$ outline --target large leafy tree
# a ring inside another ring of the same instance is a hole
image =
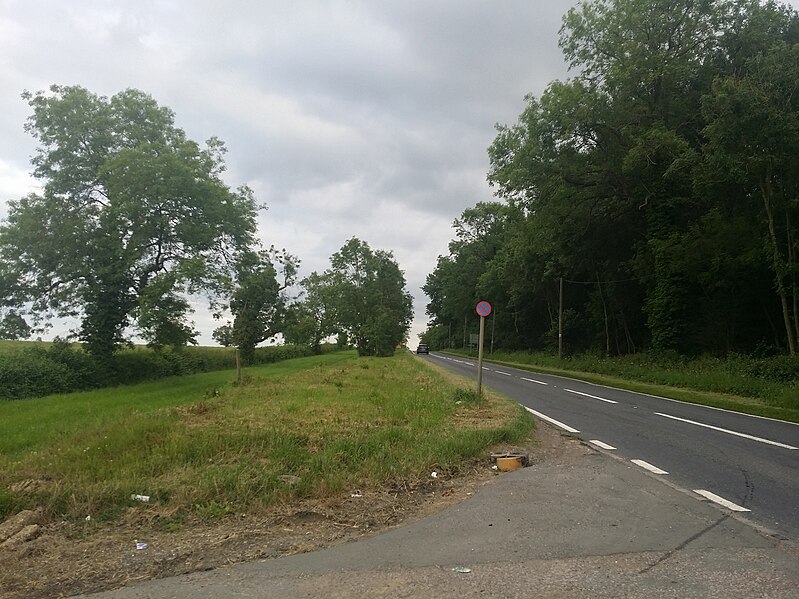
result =
[[[303,289],[301,299],[288,307],[283,335],[288,343],[308,346],[316,353],[321,353],[321,344],[324,339],[337,332],[333,310],[335,299],[327,285],[327,277],[314,273],[302,281],[301,285]]]
[[[223,345],[234,345],[238,347],[242,360],[246,363],[251,363],[254,357],[255,347],[260,343],[276,336],[285,330],[291,299],[288,290],[295,283],[299,260],[284,249],[278,250],[273,247],[267,251],[246,252],[240,258],[236,266],[236,280],[228,308],[233,316],[233,321],[215,330],[214,338]]]
[[[391,252],[372,250],[367,243],[357,238],[352,238],[337,252],[331,257],[331,266],[317,281],[321,287],[320,292],[326,300],[337,328],[354,343],[360,355],[383,356],[392,355],[398,345],[405,341],[412,317],[412,298],[405,288],[405,278]]]
[[[472,273],[468,268],[473,242],[463,244],[458,228],[448,256],[440,258],[424,289],[430,297],[431,338],[443,339],[451,327],[452,307],[489,294],[498,310],[498,342],[504,346],[535,346],[550,341],[557,311],[559,279],[564,281],[564,319],[572,349],[603,348],[607,353],[646,349],[684,351],[741,351],[771,345],[796,351],[799,337],[798,189],[796,75],[799,20],[795,11],[774,2],[757,0],[584,0],[564,17],[560,43],[574,76],[551,83],[539,99],[530,95],[516,125],[500,127],[491,148],[489,179],[499,198],[522,213],[504,228],[492,256]],[[481,232],[483,243],[492,237]]]
[[[33,111],[25,127],[40,143],[33,161],[33,174],[42,184],[42,191],[11,203],[7,220],[0,227],[0,261],[19,283],[14,297],[18,302],[29,301],[37,315],[80,316],[80,337],[93,355],[107,359],[124,338],[129,325],[140,325],[144,334],[157,343],[188,341],[193,334],[185,320],[189,306],[180,295],[204,290],[221,291],[230,280],[239,255],[253,245],[256,207],[252,193],[246,186],[232,191],[223,180],[225,145],[213,138],[201,147],[175,125],[173,112],[139,90],[129,89],[107,98],[80,87],[52,86],[48,92],[24,93]]]
[[[799,209],[799,82],[799,44],[778,39],[745,62],[743,72],[719,78],[702,106],[709,122],[705,130],[707,137],[707,167],[720,174],[719,179],[735,181],[746,198],[761,204],[760,221],[764,226],[752,232],[762,236],[769,250],[776,293],[779,299],[788,348],[791,355],[796,355],[799,326],[797,275],[799,268],[797,262]]]

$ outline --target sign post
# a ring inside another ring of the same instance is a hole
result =
[[[476,307],[476,311],[480,318],[479,339],[478,346],[477,383],[477,393],[479,398],[482,398],[482,388],[483,353],[485,330],[485,318],[491,314],[492,308],[491,304],[486,301],[480,301]]]

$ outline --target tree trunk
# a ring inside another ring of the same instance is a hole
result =
[[[786,331],[789,354],[792,356],[796,355],[796,346],[794,331],[790,316],[787,295],[782,275],[781,258],[778,241],[776,234],[772,203],[773,199],[773,190],[769,171],[766,175],[761,177],[760,185],[768,222],[769,234],[773,256],[773,265],[779,298],[781,303],[784,323]]]
[[[597,274],[597,281],[599,294],[603,309],[604,317],[604,323],[606,343],[606,355],[610,357],[611,351],[611,345],[609,327],[609,320],[607,307],[602,289],[601,281],[598,271]]]

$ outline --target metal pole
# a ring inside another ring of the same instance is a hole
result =
[[[558,358],[562,360],[563,342],[563,332],[562,328],[563,322],[563,279],[564,278],[560,277],[559,282],[559,298],[558,321]]]
[[[485,325],[485,317],[481,316],[480,318],[479,341],[477,373],[477,393],[479,398],[482,398],[481,391],[482,382],[483,348]]]

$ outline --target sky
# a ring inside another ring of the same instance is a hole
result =
[[[198,143],[216,135],[228,145],[226,182],[233,187],[247,183],[267,209],[259,214],[259,236],[264,246],[284,247],[302,260],[300,276],[327,269],[330,256],[354,235],[375,249],[392,250],[415,300],[410,345],[428,322],[422,285],[453,237],[452,222],[467,208],[494,197],[486,181],[489,164],[486,150],[496,135],[495,124],[515,124],[528,92],[539,96],[550,81],[569,76],[557,42],[561,17],[572,4],[572,0],[296,0],[228,1],[184,0],[0,0],[0,219],[7,215],[7,203],[36,189],[29,172],[36,141],[22,129],[31,109],[19,95],[48,88],[51,84],[79,85],[106,97],[128,88],[139,88],[176,113],[176,124]],[[216,325],[203,302],[197,301],[193,318],[202,345],[214,344],[210,334]],[[71,323],[56,323],[50,334],[64,334]]]

